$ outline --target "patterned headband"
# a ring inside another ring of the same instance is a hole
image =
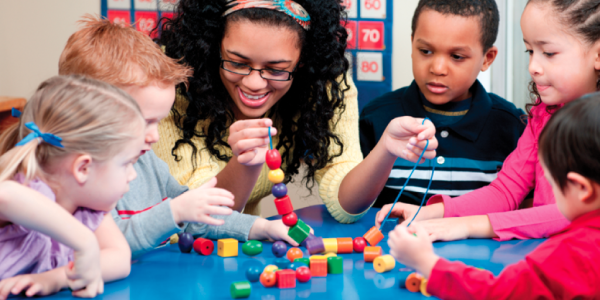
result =
[[[270,9],[282,12],[293,18],[294,20],[306,30],[309,30],[310,24],[310,17],[307,11],[299,4],[291,0],[227,0],[229,9],[222,15],[224,17],[238,10],[250,8],[263,8]]]

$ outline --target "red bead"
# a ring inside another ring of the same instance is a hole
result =
[[[353,248],[355,252],[363,253],[361,252],[363,252],[365,247],[366,247],[366,240],[362,237],[358,237],[353,240]]]
[[[296,277],[299,282],[308,282],[311,278],[311,273],[309,268],[304,266],[296,269]]]
[[[281,157],[279,152],[275,149],[272,149],[267,151],[266,156],[266,162],[268,166],[271,170],[275,170],[281,167]]]
[[[293,207],[291,203],[291,201],[288,195],[285,196],[281,198],[276,198],[274,201],[276,207],[279,215],[285,215],[293,212]]]
[[[274,272],[263,272],[260,276],[260,281],[263,286],[267,287],[271,287],[275,285],[276,283],[276,276]]]
[[[276,274],[276,279],[278,288],[295,288],[296,286],[296,272],[290,269],[286,269],[284,270],[278,271],[274,274]]]
[[[295,226],[298,220],[297,215],[293,212],[283,215],[282,220],[285,225],[290,227]]]
[[[199,254],[206,255],[210,255],[215,249],[215,244],[210,240],[209,239],[197,238],[194,242],[193,246],[195,251]]]

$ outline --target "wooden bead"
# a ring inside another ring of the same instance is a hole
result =
[[[327,260],[325,259],[311,259],[310,268],[311,273],[312,277],[326,277],[327,275]]]
[[[295,247],[292,248],[287,251],[287,258],[288,258],[290,262],[294,262],[295,259],[304,257],[302,252],[299,248]]]
[[[376,272],[380,273],[387,272],[391,270],[395,267],[395,259],[390,255],[381,255],[383,256],[376,257],[373,262],[373,268],[374,268]]]
[[[422,276],[416,273],[411,273],[407,278],[405,283],[406,289],[407,289],[412,292],[419,292],[420,290],[421,283],[422,279]]]
[[[324,247],[323,239],[319,237],[315,237],[306,242],[306,247],[310,255],[321,253],[325,251],[325,245]]]
[[[334,256],[330,257],[329,256],[327,260],[328,266],[328,273],[331,274],[342,274],[343,272],[343,261],[342,257]]]
[[[284,183],[281,183],[273,185],[272,189],[272,193],[274,197],[279,198],[284,197],[287,193],[287,187]]]
[[[284,270],[278,271],[274,274],[276,274],[276,279],[278,288],[295,288],[296,286],[296,272],[292,270],[288,269]]]
[[[368,232],[363,235],[364,239],[368,242],[370,246],[376,246],[384,237],[380,230],[377,227],[373,226]]]
[[[279,269],[278,268],[276,265],[268,265],[264,268],[263,273],[266,272],[274,272]]]
[[[212,240],[202,238],[198,238],[194,241],[193,245],[193,249],[198,253],[204,255],[211,255],[214,250],[214,244]]]
[[[246,278],[251,282],[258,282],[260,278],[261,272],[260,268],[256,267],[251,267],[246,270]]]
[[[282,241],[277,241],[272,244],[272,252],[277,258],[282,257],[286,254],[287,250],[287,245]]]
[[[376,259],[375,258],[382,255],[382,251],[381,247],[377,246],[378,247],[372,247],[368,246],[366,247],[365,247],[363,255],[364,255],[364,261],[367,262],[372,262]]]
[[[290,227],[295,226],[298,220],[297,215],[293,212],[283,215],[282,220],[282,221],[286,226]]]
[[[366,240],[362,237],[358,237],[353,240],[353,250],[356,252],[361,253],[363,252],[366,245]]]
[[[271,287],[275,285],[276,283],[276,276],[274,272],[263,272],[260,277],[260,281],[263,286],[266,287]]]
[[[245,242],[242,246],[242,252],[247,255],[250,256],[255,256],[263,252],[263,247],[262,242],[254,240],[253,240]]]
[[[424,278],[421,280],[420,289],[421,292],[424,296],[429,297],[432,295],[427,292],[427,287],[428,279]]]
[[[307,238],[310,232],[310,227],[303,222],[302,220],[298,220],[297,224],[289,229],[288,232],[288,236],[289,236],[293,239],[299,244],[305,239]]]
[[[230,287],[230,291],[232,298],[236,299],[241,298],[246,298],[250,296],[251,292],[251,287],[250,282],[246,281],[241,281],[243,282],[236,282],[232,283]]]
[[[296,269],[296,277],[300,283],[301,282],[304,283],[304,282],[308,282],[311,278],[311,273],[309,268],[307,267],[298,267],[300,268]]]
[[[284,172],[280,169],[275,169],[277,170],[273,170],[269,171],[268,176],[269,181],[270,181],[274,184],[278,184],[282,182],[283,182],[285,176]]]
[[[276,149],[271,149],[266,152],[266,156],[265,160],[268,166],[271,170],[275,170],[280,168],[282,160],[279,151]]]
[[[275,205],[279,215],[285,215],[293,212],[293,207],[290,199],[287,195],[283,197],[274,199],[274,203]]]
[[[325,251],[323,252],[327,253],[331,252],[333,253],[337,253],[338,249],[337,248],[337,239],[335,238],[324,238],[323,241],[325,247]]]
[[[332,257],[336,257],[337,255],[336,253],[330,252],[323,255],[327,258]]]
[[[170,244],[174,244],[178,243],[179,239],[179,235],[178,234],[174,234],[170,237],[169,242],[170,240]]]
[[[183,232],[180,236],[179,238],[178,245],[180,249],[181,252],[186,253],[190,253],[192,249],[194,241],[193,235],[187,232]]]
[[[337,238],[337,253],[339,254],[343,254],[352,253],[353,251],[353,242],[352,238]]]
[[[274,263],[278,268],[279,270],[288,269],[290,264],[290,261],[286,258],[279,258],[274,261]]]
[[[238,240],[232,239],[233,238],[230,238],[226,239],[219,239],[217,243],[218,250],[217,251],[217,255],[223,257],[233,257],[238,256],[238,244],[239,244]]]

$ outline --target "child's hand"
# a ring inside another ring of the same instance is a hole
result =
[[[407,223],[410,222],[417,211],[419,207],[415,205],[403,203],[396,203],[390,215],[390,218],[399,218],[399,223],[406,226]],[[420,211],[415,220],[425,220],[439,218],[443,218],[444,212],[444,207],[443,203],[438,203],[426,206],[423,206]],[[375,221],[376,221],[375,225],[379,227],[392,206],[392,204],[385,204],[377,214]]]
[[[261,165],[265,163],[266,152],[268,149],[269,141],[268,128],[272,126],[273,123],[271,119],[263,118],[264,119],[244,120],[236,121],[229,127],[230,134],[228,139],[228,143],[232,149],[233,155],[237,157],[237,161],[242,165],[251,166]],[[277,130],[272,127],[271,130],[271,136],[277,135]]]
[[[287,242],[293,246],[299,246],[299,244],[288,235],[289,228],[280,220],[269,221],[265,219],[260,218],[255,221],[252,227],[249,234],[249,240],[262,240],[277,241],[282,240]],[[314,233],[314,231],[311,227],[310,233]]]
[[[82,297],[94,297],[99,294],[103,293],[103,283],[100,261],[100,249],[97,240],[94,238],[92,243],[82,251],[74,251],[74,261],[69,263],[64,270],[66,275],[68,287],[73,291],[73,296]]]
[[[2,280],[0,283],[0,299],[5,300],[10,294],[17,295],[24,291],[27,297],[50,295],[59,291],[64,287],[66,287],[66,278],[62,269],[61,268],[38,274],[30,274],[20,275]]]
[[[233,212],[230,207],[234,205],[234,197],[232,193],[224,189],[219,188],[215,188],[217,181],[216,177],[196,189],[186,192],[172,200],[170,204],[174,219],[177,224],[184,222],[204,223],[210,225],[223,225],[225,220],[212,218],[210,215],[229,215]]]
[[[399,117],[392,120],[388,125],[381,139],[389,153],[395,156],[414,162],[416,162],[424,149],[426,151],[420,163],[424,162],[424,159],[433,159],[436,155],[436,149],[438,145],[437,139],[435,137],[435,127],[432,122],[428,120],[423,124],[423,119],[408,117]],[[428,139],[429,143],[427,149],[425,149]]]
[[[390,248],[390,254],[397,260],[407,266],[415,269],[426,278],[429,278],[431,271],[439,258],[433,251],[433,247],[427,233],[422,227],[417,224],[413,224],[409,229],[399,224],[393,231],[390,231],[389,235],[388,244]]]
[[[451,241],[472,238],[492,238],[497,237],[493,230],[488,215],[478,215],[476,216],[458,217],[427,220],[418,222],[428,233],[431,241],[435,241],[439,240],[444,241]]]

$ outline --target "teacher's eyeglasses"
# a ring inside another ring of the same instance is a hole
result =
[[[270,69],[267,68],[263,69],[255,69],[250,66],[245,64],[227,60],[221,59],[221,68],[229,72],[240,75],[248,75],[254,70],[259,72],[260,76],[264,79],[276,81],[288,81],[292,79],[292,75],[295,70],[291,72],[287,71]]]

